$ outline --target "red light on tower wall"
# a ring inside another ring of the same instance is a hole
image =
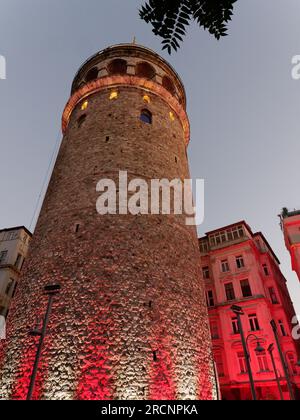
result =
[[[98,181],[108,178],[118,184],[120,171],[126,170],[130,179],[139,177],[148,184],[153,179],[190,179],[186,149],[191,139],[184,87],[178,75],[166,61],[147,48],[132,44],[111,47],[95,55],[84,64],[74,79],[71,96],[64,111],[62,122],[64,136],[31,245],[31,249],[15,299],[15,304],[9,315],[10,325],[0,380],[0,388],[7,398],[25,398],[34,355],[33,340],[24,333],[28,325],[32,325],[32,315],[40,311],[39,293],[47,281],[53,278],[63,287],[60,297],[55,304],[49,324],[49,333],[43,350],[40,383],[37,387],[36,398],[57,400],[76,399],[86,400],[179,399],[188,400],[198,398],[211,399],[214,380],[211,371],[211,347],[203,284],[200,274],[200,263],[196,227],[186,225],[186,215],[99,215],[96,209]],[[151,79],[134,71],[140,62],[151,65]],[[122,59],[122,74],[109,73],[116,59]],[[145,124],[140,118],[142,110],[146,107],[151,117],[151,124]],[[152,100],[145,103],[145,94]],[[148,301],[154,301],[154,311]],[[164,85],[162,80],[168,80],[168,86]]]

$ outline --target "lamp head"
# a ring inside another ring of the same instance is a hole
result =
[[[261,354],[261,353],[265,352],[265,350],[261,345],[259,341],[258,340],[257,345],[255,351],[257,354]]]
[[[231,310],[236,314],[243,315],[244,313],[242,308],[236,305],[232,305],[234,306],[231,306]]]
[[[53,284],[55,283],[47,285],[46,285],[44,289],[44,290],[46,293],[47,294],[56,294],[60,292],[61,288],[62,287],[58,284]]]

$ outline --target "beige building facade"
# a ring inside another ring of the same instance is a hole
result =
[[[14,297],[18,284],[19,277],[26,258],[32,235],[25,227],[15,227],[12,228],[0,230],[0,315],[7,317],[11,300]]]

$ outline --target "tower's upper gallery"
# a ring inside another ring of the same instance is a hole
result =
[[[179,76],[169,63],[153,51],[145,47],[134,44],[120,44],[105,49],[92,56],[82,65],[75,77],[72,87],[72,94],[89,82],[105,77],[119,75],[126,75],[135,76],[153,81],[162,86],[175,97],[184,108],[186,107],[186,96],[183,84]]]

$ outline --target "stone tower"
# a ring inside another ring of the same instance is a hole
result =
[[[209,329],[202,281],[200,275],[200,258],[195,227],[186,226],[184,215],[101,215],[95,210],[99,193],[95,190],[100,179],[119,180],[119,171],[127,171],[129,180],[139,178],[148,182],[152,179],[190,179],[186,150],[189,142],[189,128],[184,87],[177,74],[165,60],[149,49],[132,44],[124,44],[105,49],[92,57],[81,67],[73,83],[71,97],[63,113],[63,141],[43,205],[27,262],[8,321],[8,336],[0,361],[0,398],[25,399],[36,349],[36,340],[28,335],[28,328],[34,325],[36,316],[43,316],[46,304],[42,291],[45,285],[54,281],[61,284],[62,290],[54,305],[35,390],[34,398],[53,399],[213,399],[214,386]]]

